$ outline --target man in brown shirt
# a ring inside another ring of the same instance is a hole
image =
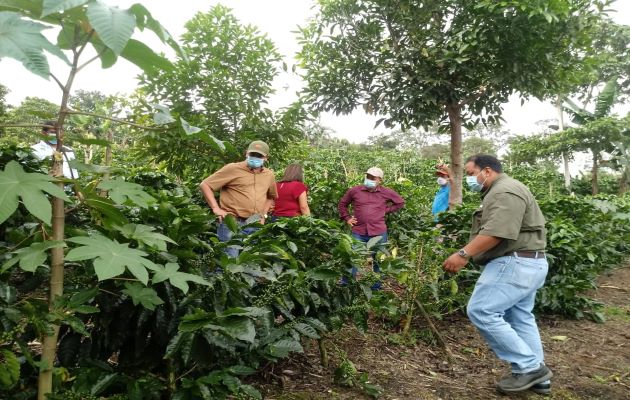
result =
[[[230,240],[233,233],[223,222],[223,218],[229,214],[233,215],[241,226],[246,225],[250,217],[258,216],[260,224],[264,224],[268,212],[277,196],[274,172],[264,167],[264,163],[267,159],[269,154],[269,146],[261,141],[254,141],[248,147],[245,161],[227,164],[216,172],[202,181],[200,187],[205,199],[213,212],[218,218],[219,222],[217,233],[220,241],[225,242]],[[235,258],[238,254],[238,249],[234,247],[228,247],[226,253]],[[215,191],[220,191],[220,199],[218,204],[214,196]],[[254,228],[246,228],[241,231],[246,234],[253,232]]]
[[[496,385],[501,392],[517,392],[530,389],[540,393],[549,393],[552,373],[544,363],[544,353],[535,317],[532,313],[537,291],[544,284],[548,269],[545,251],[546,243],[545,219],[533,195],[525,185],[503,173],[501,163],[495,157],[487,155],[474,155],[465,162],[466,182],[471,191],[481,192],[482,202],[478,210],[474,212],[470,240],[468,244],[448,258],[444,263],[445,270],[455,273],[462,269],[471,257],[477,263],[484,266],[467,306],[467,314],[497,356],[511,364],[512,373],[502,378]]]

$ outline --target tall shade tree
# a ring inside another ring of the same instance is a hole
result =
[[[248,142],[254,139],[266,140],[271,145],[275,156],[279,147],[286,146],[287,140],[301,133],[295,129],[302,117],[300,105],[275,113],[264,107],[273,92],[272,81],[280,73],[281,57],[272,41],[253,26],[241,24],[226,6],[217,5],[204,13],[199,13],[186,23],[186,31],[182,37],[182,45],[190,60],[178,60],[174,71],[144,74],[142,86],[143,97],[155,103],[168,104],[174,116],[181,116],[203,130],[193,133],[183,130],[146,135],[142,142],[148,154],[158,161],[165,162],[168,168],[175,173],[193,176],[206,173],[226,161],[243,156],[243,150]]]
[[[461,203],[462,153],[462,126],[471,127],[479,123],[497,123],[501,114],[501,106],[511,94],[518,92],[522,97],[533,96],[541,98],[549,94],[557,93],[564,80],[573,78],[565,66],[575,64],[580,51],[590,43],[590,32],[606,2],[595,0],[559,0],[551,2],[530,0],[321,0],[319,13],[310,24],[300,29],[301,50],[298,55],[307,85],[304,91],[305,98],[316,110],[349,113],[361,105],[367,113],[379,114],[385,126],[425,127],[437,121],[448,125],[451,137],[451,161],[455,183],[451,192],[450,205]]]
[[[132,38],[135,30],[150,30],[162,41],[181,53],[181,49],[159,22],[155,20],[147,9],[140,4],[133,4],[127,9],[112,7],[99,0],[0,0],[0,59],[8,57],[18,60],[28,70],[45,79],[53,79],[61,90],[61,100],[57,115],[57,145],[53,156],[52,175],[56,178],[61,177],[63,159],[61,155],[64,139],[64,126],[67,116],[79,113],[69,109],[70,94],[76,76],[84,67],[99,59],[104,68],[112,67],[120,56],[135,64],[144,70],[168,69],[172,66],[168,60],[157,54],[142,42]],[[50,286],[48,306],[52,317],[43,339],[38,386],[38,400],[44,400],[52,391],[53,366],[56,358],[59,322],[52,318],[56,305],[64,290],[64,252],[63,243],[65,235],[64,182],[55,178],[55,185],[49,183],[53,178],[42,175],[29,176],[23,174],[17,164],[12,164],[4,170],[2,216],[5,220],[16,210],[18,197],[23,196],[25,206],[46,225],[50,225],[52,232],[50,238],[54,244],[43,249],[50,249]],[[62,78],[50,70],[47,54],[54,55],[67,63],[67,77],[63,83]],[[55,44],[40,32],[53,27],[59,28]],[[37,181],[39,186],[14,184],[21,179]],[[45,190],[53,196],[52,208],[40,191]],[[85,58],[87,48],[94,48],[96,55],[90,58]]]

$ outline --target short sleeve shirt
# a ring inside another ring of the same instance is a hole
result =
[[[275,181],[275,176],[272,170],[264,168],[258,173],[248,167],[246,161],[241,162],[231,163],[226,165],[213,174],[206,178],[202,183],[208,185],[212,191],[220,191],[220,204],[221,208],[241,218],[247,218],[255,214],[261,214],[264,210],[264,206],[267,199],[274,199],[277,197]]]
[[[292,217],[301,215],[299,200],[300,195],[308,190],[307,186],[303,182],[297,181],[291,181],[287,182],[278,182],[276,186],[278,197],[275,203],[274,214],[275,216],[286,217]]]
[[[474,261],[480,264],[484,264],[493,259],[515,251],[544,251],[546,246],[546,240],[545,219],[533,195],[524,184],[504,174],[500,174],[489,189],[483,195],[482,205],[473,213],[473,217],[470,240],[479,234],[497,237],[502,239],[499,244],[487,251],[474,257]]]

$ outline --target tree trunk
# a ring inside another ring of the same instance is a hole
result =
[[[52,335],[44,334],[41,358],[41,363],[38,380],[38,387],[37,400],[46,400],[48,396],[53,390],[52,386],[53,368],[56,357],[57,343],[60,328],[58,324],[50,324]],[[62,151],[64,139],[63,125],[68,114],[67,106],[73,82],[78,70],[79,58],[85,46],[81,46],[79,51],[73,50],[73,63],[66,84],[63,88],[62,99],[57,124],[57,145],[53,157],[52,176],[57,177],[63,177],[63,158]],[[50,250],[51,265],[49,302],[48,307],[50,312],[54,309],[53,305],[56,298],[63,295],[64,279],[64,247],[57,247]],[[64,200],[53,196],[52,203],[52,239],[56,241],[64,241],[65,217]],[[64,184],[60,181],[57,185],[64,191]],[[90,39],[91,34],[86,39]]]
[[[45,334],[43,342],[40,371],[38,383],[38,400],[45,400],[48,394],[52,392],[52,374],[56,353],[57,343],[59,331],[59,325],[55,324],[50,326],[52,333],[51,335]],[[55,298],[63,294],[64,262],[64,247],[51,248],[51,267],[49,301],[49,311],[52,311]],[[64,241],[65,218],[64,200],[53,196],[52,203],[52,240],[57,241]],[[52,174],[56,177],[63,177],[62,169],[63,161],[63,157],[60,152],[55,152],[53,158]],[[64,184],[61,182],[56,183],[63,192]]]
[[[462,128],[461,105],[457,104],[447,104],[446,109],[448,114],[450,127],[451,137],[450,149],[451,155],[451,163],[450,167],[452,178],[452,180],[449,197],[449,208],[454,208],[462,203],[462,183],[463,171],[462,148]]]
[[[563,151],[562,155],[562,159],[564,168],[564,185],[566,189],[569,189],[571,184],[571,178],[570,174],[568,157]],[[558,121],[559,125],[558,127],[558,131],[562,131],[565,129],[564,122],[562,106],[562,98],[559,94],[556,104],[558,115]]]
[[[592,174],[592,194],[595,195],[599,193],[598,176],[598,168],[599,152],[592,150],[593,157]]]

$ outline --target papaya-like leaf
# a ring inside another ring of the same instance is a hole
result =
[[[93,237],[75,237],[67,239],[67,241],[83,245],[69,251],[66,257],[67,261],[75,261],[93,259],[94,268],[98,278],[100,281],[118,276],[124,273],[126,268],[139,280],[146,285],[148,282],[148,274],[147,269],[156,270],[158,266],[146,258],[147,253],[136,249],[129,248],[128,244],[122,244],[100,235],[96,235]]]
[[[13,265],[19,262],[19,267],[28,272],[34,272],[42,264],[46,261],[47,257],[46,251],[51,248],[62,247],[66,244],[62,241],[46,241],[44,242],[36,242],[31,244],[30,246],[19,249],[13,252],[15,256],[5,263],[0,270],[0,274]]]
[[[159,39],[164,43],[166,43],[179,55],[181,59],[187,62],[188,60],[187,54],[173,38],[171,34],[156,20],[152,16],[148,9],[141,4],[135,3],[128,10],[136,16],[136,26],[141,30],[148,29],[154,32]]]
[[[107,190],[111,199],[118,204],[124,204],[127,200],[143,208],[148,208],[148,202],[154,202],[155,200],[152,196],[144,192],[142,185],[125,181],[121,179],[113,179],[109,180],[103,181],[97,186],[100,189]]]
[[[47,175],[39,173],[26,173],[19,163],[15,161],[10,161],[6,166],[4,171],[0,171],[0,224],[7,220],[16,210],[21,198],[24,205],[33,215],[50,226],[52,214],[52,208],[50,203],[44,192],[45,192],[69,202],[69,199],[61,188],[52,183],[55,179]]]
[[[147,246],[151,248],[155,248],[161,251],[166,251],[167,247],[166,242],[168,242],[176,244],[176,242],[166,236],[155,231],[155,227],[139,224],[128,224],[123,226],[117,226],[116,229],[123,234],[126,238],[135,240],[139,243]]]
[[[41,16],[44,17],[54,13],[63,11],[68,10],[72,8],[86,4],[90,0],[43,0],[43,11]]]
[[[48,61],[44,51],[46,51],[58,57],[69,64],[69,61],[63,52],[42,35],[40,31],[50,28],[45,25],[32,21],[24,19],[20,14],[13,12],[0,12],[0,58],[7,57],[15,59],[23,64],[26,69],[39,76],[48,79],[50,73]]]
[[[123,10],[117,7],[111,7],[102,2],[97,0],[89,4],[87,10],[87,16],[90,23],[104,44],[113,51],[116,55],[120,55],[131,37],[136,26],[136,20],[134,14],[127,10]]]
[[[188,292],[189,288],[188,282],[194,282],[198,284],[209,286],[211,284],[200,276],[181,272],[178,271],[179,267],[176,263],[167,263],[164,268],[158,266],[152,280],[153,283],[158,283],[168,279],[171,284],[186,293]]]
[[[165,303],[159,297],[154,289],[143,286],[137,283],[131,283],[127,282],[122,292],[130,296],[134,305],[140,304],[149,310],[155,310],[156,306]]]
[[[120,55],[123,59],[124,58],[137,66],[147,73],[172,69],[173,67],[172,63],[166,58],[155,53],[150,47],[143,43],[134,39],[130,39]]]

